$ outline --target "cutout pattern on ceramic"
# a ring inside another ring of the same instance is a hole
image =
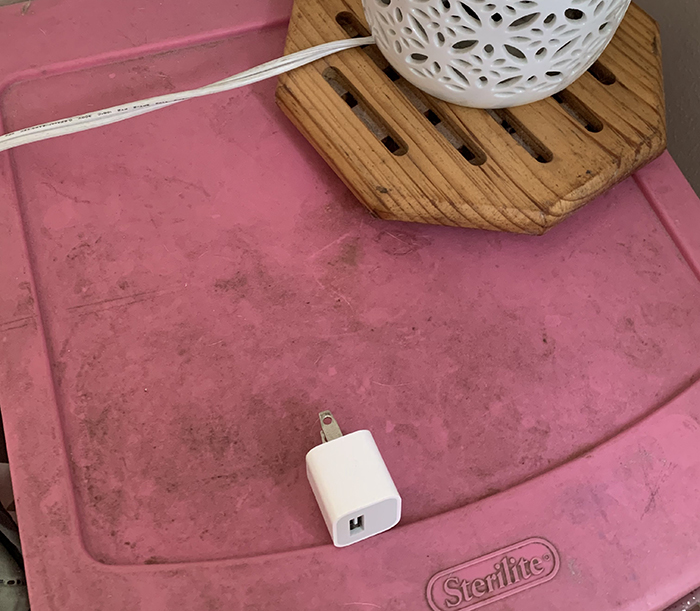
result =
[[[362,0],[366,16],[378,46],[387,59],[401,75],[425,92],[452,103],[480,108],[505,108],[534,102],[557,93],[579,78],[597,59],[613,37],[629,6],[631,0]]]

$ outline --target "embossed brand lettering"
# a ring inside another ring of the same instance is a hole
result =
[[[458,611],[473,610],[551,580],[556,576],[559,568],[559,557],[555,547],[544,539],[532,538],[439,573],[429,581],[427,595],[428,601],[433,611]]]

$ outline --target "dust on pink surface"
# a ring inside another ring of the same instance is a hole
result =
[[[325,544],[328,536],[305,480],[303,454],[318,441],[316,412],[331,408],[345,430],[371,428],[404,498],[404,523],[415,522],[506,489],[586,451],[652,411],[696,376],[700,326],[700,286],[632,180],[623,184],[541,239],[383,222],[370,218],[274,105],[274,83],[268,82],[230,94],[201,100],[104,129],[15,151],[17,189],[34,267],[85,544],[96,560],[120,564],[172,562],[249,556]],[[281,26],[216,43],[16,84],[1,99],[8,129],[105,105],[207,82],[267,59],[270,48],[280,49],[286,31]]]

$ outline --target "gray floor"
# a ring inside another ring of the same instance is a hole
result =
[[[669,150],[695,190],[700,194],[700,162],[700,109],[698,105],[700,94],[700,38],[697,33],[700,29],[700,2],[696,0],[635,0],[637,4],[649,13],[660,23],[662,35],[662,49],[666,90],[669,139]]]
[[[668,609],[667,611],[700,611],[700,589],[699,589],[685,597],[680,601]]]

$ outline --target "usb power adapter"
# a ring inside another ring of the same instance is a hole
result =
[[[361,430],[344,436],[330,411],[320,412],[322,444],[309,451],[306,457],[307,476],[335,546],[344,547],[353,544],[390,529],[399,522],[401,514],[401,498],[370,431]]]

